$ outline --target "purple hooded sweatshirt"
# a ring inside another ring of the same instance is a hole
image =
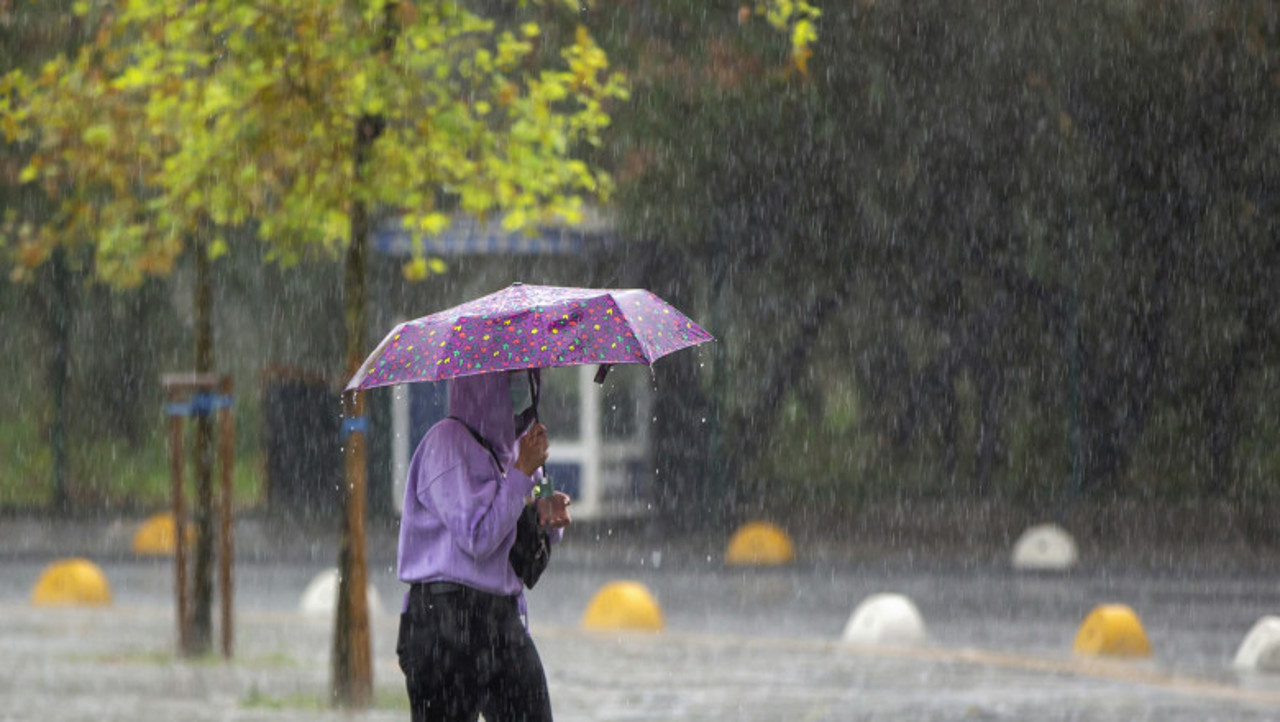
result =
[[[517,456],[509,374],[502,372],[456,378],[449,382],[449,415],[462,420],[490,442],[501,463],[501,469],[461,422],[447,418],[431,427],[418,446],[409,466],[398,546],[398,575],[403,582],[451,581],[494,594],[508,596],[520,594],[523,586],[507,559],[515,538],[516,523],[536,481],[513,466]]]

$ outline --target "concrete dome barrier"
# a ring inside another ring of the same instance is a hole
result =
[[[73,558],[56,561],[47,566],[43,571],[32,591],[30,601],[35,606],[106,606],[111,604],[111,591],[105,576],[96,564],[81,558]]]
[[[1245,637],[1234,658],[1233,666],[1238,669],[1280,674],[1280,616],[1265,616],[1258,620]]]
[[[1149,657],[1153,653],[1144,629],[1136,613],[1129,606],[1121,604],[1098,605],[1084,620],[1073,643],[1073,651],[1081,655],[1129,658]]]
[[[923,618],[915,604],[907,597],[899,594],[881,593],[869,596],[860,603],[847,621],[842,634],[842,641],[857,644],[876,644],[907,645],[920,644],[927,641],[927,632]]]
[[[162,512],[153,515],[140,524],[132,539],[131,548],[135,554],[147,556],[172,556],[176,549],[175,523],[171,512]],[[189,523],[186,526],[186,542],[189,548],[195,545],[195,526]]]
[[[303,615],[313,617],[331,617],[336,612],[340,574],[338,569],[332,568],[317,574],[303,592],[299,605],[299,610]],[[374,586],[369,584],[366,593],[368,607],[371,614],[379,614],[383,611],[380,596]]]
[[[588,603],[581,620],[581,627],[590,630],[624,630],[661,631],[665,625],[661,609],[647,587],[636,581],[623,580],[611,582],[603,586]]]
[[[1012,556],[1012,565],[1014,569],[1028,571],[1062,571],[1074,567],[1078,561],[1078,553],[1076,544],[1072,536],[1057,524],[1047,523],[1030,527],[1019,537],[1014,546]]]
[[[794,546],[788,535],[780,527],[768,522],[756,521],[745,524],[737,530],[731,538],[727,547],[725,558],[726,563],[732,565],[783,565],[794,561]]]

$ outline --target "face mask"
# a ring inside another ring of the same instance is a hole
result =
[[[514,420],[515,434],[517,438],[538,421],[538,406],[540,395],[540,369],[528,369],[528,377],[530,389],[530,406],[515,415]]]

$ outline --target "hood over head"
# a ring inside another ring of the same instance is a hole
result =
[[[492,444],[504,469],[509,469],[515,461],[515,429],[511,396],[511,376],[505,371],[452,378],[449,382],[449,415],[460,419]]]

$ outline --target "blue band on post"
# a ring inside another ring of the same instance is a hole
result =
[[[233,398],[230,396],[205,393],[200,393],[193,396],[191,403],[193,415],[205,415],[224,408],[230,408],[233,404]]]
[[[368,429],[368,417],[360,416],[358,417],[347,417],[343,419],[341,429],[342,437],[345,439],[355,432],[363,433],[367,433]]]
[[[188,403],[169,403],[164,406],[164,409],[167,416],[190,416],[192,406]]]
[[[172,416],[206,416],[217,410],[233,407],[234,400],[232,396],[203,393],[194,394],[189,402],[182,403],[178,402],[166,404],[164,408],[167,415]]]

